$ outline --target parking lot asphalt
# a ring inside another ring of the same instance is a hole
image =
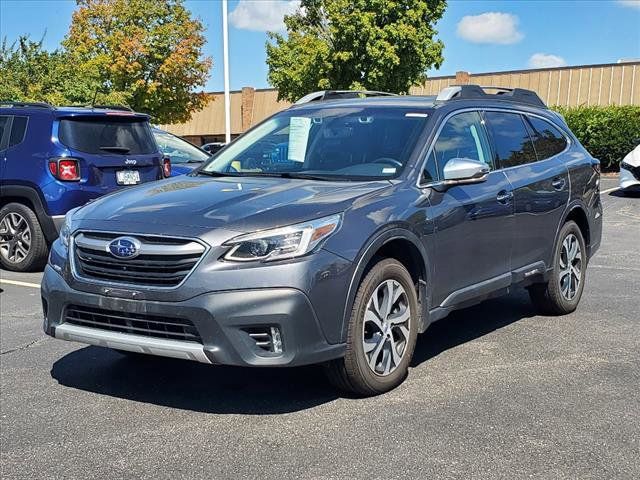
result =
[[[50,339],[41,332],[40,273],[20,274],[2,271],[0,288],[1,478],[422,478],[565,478],[569,479],[640,478],[640,198],[628,198],[607,190],[615,187],[615,179],[603,179],[604,229],[602,247],[589,265],[585,292],[577,312],[563,317],[536,316],[524,289],[456,313],[432,326],[419,338],[408,380],[396,390],[372,399],[344,398],[327,384],[319,368],[275,369],[245,369],[208,366],[185,361],[157,358],[132,359],[109,350]]]

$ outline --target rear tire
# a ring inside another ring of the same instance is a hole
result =
[[[370,396],[383,393],[400,385],[406,378],[416,343],[419,315],[418,310],[419,306],[415,285],[409,273],[401,263],[394,259],[384,259],[376,264],[369,272],[359,286],[349,320],[345,357],[332,361],[326,365],[327,375],[332,384],[341,390],[360,396]]]
[[[528,289],[532,302],[541,313],[556,315],[563,315],[573,312],[577,307],[583,291],[586,273],[587,259],[585,243],[580,229],[575,222],[569,221],[561,228],[554,254],[553,269],[550,274],[549,282],[531,285]]]
[[[28,207],[19,203],[9,203],[0,209],[0,261],[2,268],[13,271],[22,272],[37,270],[41,270],[47,261],[48,249],[47,243],[35,213]]]

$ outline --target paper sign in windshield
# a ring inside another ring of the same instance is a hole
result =
[[[311,118],[301,117],[294,117],[290,118],[289,133],[288,160],[299,162],[304,162],[311,125]]]

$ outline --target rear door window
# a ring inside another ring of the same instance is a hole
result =
[[[24,139],[28,121],[28,117],[24,116],[14,116],[12,121],[11,130],[9,138],[8,147],[11,147],[20,144]]]
[[[100,116],[101,117],[78,117],[61,119],[59,125],[59,138],[62,143],[71,148],[83,152],[93,154],[116,154],[129,155],[157,153],[158,149],[154,139],[149,125],[146,120]]]
[[[6,147],[8,139],[8,128],[9,124],[10,116],[0,116],[0,150],[4,150]]]
[[[496,158],[502,168],[506,168],[523,165],[537,161],[535,150],[521,114],[516,113],[487,111],[485,117],[492,135],[495,147]]]
[[[526,117],[529,123],[532,131],[533,141],[538,160],[543,160],[549,158],[558,154],[565,150],[567,143],[566,137],[554,126],[550,123],[537,117]]]

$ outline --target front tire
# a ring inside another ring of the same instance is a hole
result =
[[[554,315],[562,315],[570,313],[576,309],[581,297],[584,287],[587,263],[587,258],[585,242],[581,230],[575,222],[569,220],[560,230],[558,243],[555,250],[553,268],[549,281],[545,283],[535,284],[529,287],[530,298],[537,309],[543,313]]]
[[[35,213],[28,207],[19,203],[9,203],[0,209],[0,263],[4,269],[20,272],[38,270],[42,269],[46,262],[48,253],[47,243]]]
[[[402,264],[394,259],[384,259],[377,263],[369,272],[361,283],[355,298],[348,326],[346,352],[345,357],[330,362],[327,366],[328,378],[337,388],[356,395],[369,396],[380,394],[397,387],[406,378],[416,343],[419,316],[418,311],[419,305],[415,286],[410,274]]]

